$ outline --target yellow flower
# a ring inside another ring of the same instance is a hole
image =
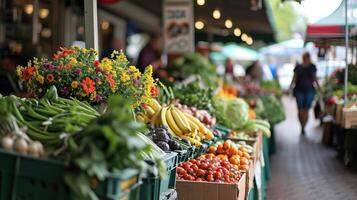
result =
[[[111,58],[113,58],[120,53],[116,50],[112,50],[114,51],[111,53]]]
[[[85,48],[81,48],[82,53],[85,53],[83,54],[87,53],[87,49]]]
[[[132,74],[134,78],[137,78],[141,76],[141,72],[134,66],[129,66],[129,70]]]
[[[126,57],[123,52],[123,50],[120,50],[119,58],[118,59],[122,61],[127,62],[128,61]]]
[[[77,64],[77,60],[75,58],[71,57],[69,61],[70,66],[71,65],[73,65]]]
[[[79,84],[78,81],[74,81],[71,83],[71,87],[75,89],[76,88],[77,88]]]
[[[130,77],[123,69],[120,74],[120,79],[122,82],[126,82],[126,81],[130,80]]]
[[[36,78],[36,80],[40,82],[40,84],[43,84],[44,82],[44,77],[41,75],[37,75]]]
[[[101,63],[100,65],[103,70],[108,71],[108,72],[112,70],[112,60],[107,58],[104,58]]]
[[[17,76],[20,77],[21,77],[22,73],[22,71],[21,67],[17,67],[16,70]]]

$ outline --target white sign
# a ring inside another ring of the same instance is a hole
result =
[[[182,53],[190,51],[194,51],[194,33],[193,20],[194,22],[193,13],[193,0],[165,0],[163,8],[164,23],[164,27],[163,32],[165,43],[165,52],[170,54],[171,53]]]

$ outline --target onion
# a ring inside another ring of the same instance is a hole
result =
[[[45,156],[45,154],[43,146],[41,142],[37,141],[36,141],[33,143],[37,146],[39,155],[41,157]]]
[[[34,156],[35,157],[39,157],[40,155],[40,151],[39,153],[40,147],[35,143],[37,142],[30,142],[30,144],[29,144],[27,153],[30,155]]]
[[[14,145],[14,141],[11,137],[7,136],[6,136],[4,137],[3,137],[1,141],[1,145],[4,149],[8,150],[12,150]]]
[[[28,144],[25,139],[24,139],[20,137],[16,139],[15,142],[14,149],[20,153],[25,154],[27,153],[28,149]]]

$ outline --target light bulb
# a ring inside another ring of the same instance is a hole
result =
[[[215,9],[215,11],[214,9],[212,15],[214,19],[219,19],[221,17],[221,13],[219,9]]]
[[[228,18],[225,22],[225,27],[229,29],[230,28],[232,28],[233,24],[231,20],[229,19]]]
[[[242,41],[247,41],[248,37],[247,34],[243,33],[241,36]]]
[[[241,35],[241,30],[239,28],[235,28],[234,31],[234,35],[238,37]]]
[[[46,8],[41,8],[39,11],[39,16],[41,19],[45,19],[49,14],[49,10]]]
[[[25,13],[29,15],[33,13],[34,8],[32,4],[26,4],[24,7],[24,9]]]
[[[205,0],[197,0],[197,4],[201,6],[203,6],[205,4]]]
[[[204,27],[204,23],[201,21],[196,21],[195,24],[195,28],[199,30],[203,29]]]

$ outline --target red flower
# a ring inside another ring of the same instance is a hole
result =
[[[94,66],[97,67],[99,66],[100,62],[99,60],[94,60],[96,61],[93,61]]]
[[[49,82],[53,82],[54,80],[54,75],[52,74],[48,74],[47,77],[46,77]]]
[[[87,77],[83,80],[82,80],[81,84],[85,92],[88,94],[96,91],[96,88],[93,86],[95,86],[95,82],[93,81],[88,77]]]
[[[106,74],[106,80],[109,84],[111,88],[112,86],[112,89],[115,85],[115,81],[112,77],[112,74],[108,74],[107,76]]]
[[[23,80],[29,81],[31,79],[32,75],[35,71],[35,68],[31,66],[28,66],[23,70],[22,79]]]
[[[159,93],[159,90],[154,86],[152,86],[151,89],[151,94],[153,97],[157,97]]]

